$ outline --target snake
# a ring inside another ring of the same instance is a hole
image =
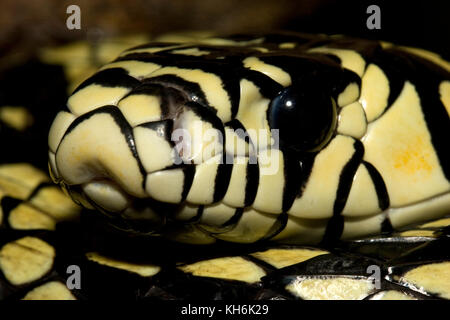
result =
[[[446,140],[450,109],[450,78],[448,62],[425,53],[384,43],[365,41],[356,42],[340,37],[271,34],[263,36],[236,36],[230,39],[209,38],[197,43],[152,43],[127,50],[77,87],[67,101],[67,109],[58,113],[49,132],[49,161],[53,180],[58,183],[81,205],[104,212],[120,228],[137,232],[166,234],[181,241],[196,243],[211,243],[217,240],[250,243],[266,239],[296,244],[328,242],[373,234],[445,215],[450,205],[450,171]]]
[[[10,299],[74,299],[114,297],[153,299],[249,297],[253,299],[413,299],[450,298],[445,284],[425,282],[430,271],[448,277],[448,255],[441,249],[448,247],[449,171],[446,141],[450,110],[450,64],[434,52],[389,43],[348,37],[283,32],[268,34],[198,37],[174,36],[127,49],[76,86],[66,102],[58,90],[47,89],[48,106],[44,127],[49,126],[48,137],[43,128],[24,135],[24,127],[33,127],[29,111],[39,120],[36,108],[1,107],[2,148],[9,150],[0,168],[1,227],[0,232],[0,297]],[[89,274],[81,289],[66,287],[68,265],[78,265]],[[386,275],[380,287],[373,287],[366,270],[375,264]],[[68,80],[47,64],[44,71],[60,85]],[[29,154],[34,151],[45,154],[37,165],[29,163]],[[114,277],[122,291],[111,289],[108,278]],[[47,156],[50,179],[43,170]],[[24,264],[33,265],[30,272],[21,271]],[[83,239],[77,247],[70,238]],[[76,63],[71,55],[63,63]],[[162,244],[160,237],[175,242]]]

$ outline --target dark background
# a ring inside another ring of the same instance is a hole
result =
[[[138,32],[152,35],[183,30],[207,30],[222,33],[237,33],[285,29],[316,33],[321,32],[331,34],[340,33],[375,39],[382,39],[404,44],[427,48],[441,53],[448,58],[450,54],[450,0],[439,1],[431,0],[426,1],[330,0],[304,1],[294,0],[130,0],[1,0],[0,5],[0,57],[24,55],[44,45],[86,38],[89,33],[100,31],[107,36],[114,36]],[[67,18],[66,9],[70,4],[77,4],[81,9],[81,21],[82,29],[73,31],[67,29],[65,23]],[[367,15],[366,10],[370,4],[377,4],[381,9],[381,30],[367,30],[366,25]]]

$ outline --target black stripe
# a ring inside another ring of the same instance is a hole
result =
[[[184,174],[183,189],[181,199],[182,197],[181,202],[183,202],[186,198],[189,192],[192,185],[196,169],[196,165],[184,165],[182,169]]]
[[[389,110],[392,105],[397,99],[400,94],[401,93],[409,73],[413,71],[406,61],[398,55],[393,54],[387,50],[380,49],[375,50],[374,54],[369,58],[369,62],[375,64],[383,71],[387,78],[389,83],[389,92],[388,99],[386,107],[381,114],[377,116],[377,118],[373,119],[372,122],[381,117]]]
[[[402,91],[406,79],[410,81],[414,86],[420,98],[420,104],[428,130],[431,136],[431,141],[438,158],[446,179],[450,181],[450,154],[448,151],[448,129],[450,126],[450,118],[439,96],[439,86],[442,81],[450,81],[450,72],[428,60],[406,52],[393,48],[385,49],[386,53],[380,57],[385,59],[381,62],[383,69],[388,75],[392,92],[394,90],[392,86],[397,83],[394,88],[396,92],[399,86]],[[394,98],[390,98],[390,102],[394,102]]]
[[[392,233],[394,230],[392,224],[388,215],[386,215],[385,218],[381,224],[381,233],[388,234]]]
[[[204,72],[213,74],[220,78],[222,86],[226,93],[231,106],[231,115],[233,119],[237,113],[240,99],[240,85],[238,79],[239,71],[243,69],[239,62],[238,64],[229,61],[218,59],[199,59],[197,57],[177,55],[175,60],[173,56],[156,55],[147,53],[132,53],[130,54],[119,58],[115,61],[137,60],[135,61],[151,62],[166,67],[174,67],[182,69],[199,70]]]
[[[128,49],[124,51],[126,52],[131,51],[139,49],[147,49],[160,48],[162,49],[170,46],[174,46],[175,45],[180,46],[180,48],[184,47],[184,45],[179,43],[171,42],[151,42],[149,43],[139,45]]]
[[[35,196],[43,189],[48,187],[52,187],[57,188],[57,187],[54,183],[50,182],[41,182],[38,186],[33,189],[32,193],[28,196],[27,200],[29,200],[33,198]]]
[[[291,53],[287,52],[282,54],[276,53],[261,54],[258,58],[266,63],[279,67],[290,75],[292,80],[292,86],[301,85],[313,81],[320,83],[321,89],[324,94],[330,94],[336,101],[338,96],[350,83],[354,82],[360,85],[361,79],[352,71],[342,68],[340,64],[325,55]]]
[[[212,112],[217,113],[216,109],[210,106],[205,94],[198,83],[187,81],[182,78],[175,75],[162,75],[156,77],[148,78],[143,80],[143,83],[147,85],[157,85],[162,86],[169,90],[171,89],[170,94],[164,94],[162,91],[160,94],[162,98],[162,103],[161,105],[163,117],[171,114],[170,107],[173,103],[169,100],[172,99],[177,95],[184,94],[186,99],[193,102],[197,103],[205,107],[205,108],[209,108]],[[181,98],[176,99],[181,101]]]
[[[317,154],[318,153],[313,153],[309,154],[305,154],[300,157],[300,165],[302,177],[300,187],[297,194],[296,193],[296,198],[300,198],[303,194],[312,171],[313,166],[315,158]]]
[[[74,90],[72,94],[74,94],[84,88],[92,84],[97,84],[106,87],[118,87],[133,88],[141,84],[141,82],[134,78],[128,75],[128,73],[125,69],[121,68],[112,68],[97,72],[95,75],[94,75],[83,82]]]
[[[158,97],[160,98],[160,103],[161,119],[175,119],[177,115],[180,111],[184,104],[189,98],[184,92],[173,88],[162,85],[164,84],[147,82],[144,79],[144,83],[137,87],[132,90],[123,97],[119,102],[133,95],[144,95]]]
[[[142,187],[145,191],[145,187],[147,174],[139,158],[136,147],[132,128],[126,120],[120,110],[115,106],[110,105],[97,108],[80,116],[74,120],[66,131],[58,147],[58,149],[61,145],[65,137],[73,131],[78,125],[94,116],[98,114],[105,113],[111,116],[116,124],[118,125],[125,139],[130,150],[138,165],[141,174],[143,178]]]
[[[345,165],[342,170],[340,176],[333,209],[333,215],[328,222],[324,236],[322,240],[322,244],[327,245],[333,244],[337,240],[339,240],[342,234],[344,226],[344,218],[341,214],[347,200],[352,184],[354,176],[362,160],[364,153],[364,145],[358,140],[354,140],[354,147],[355,151],[349,161]]]
[[[255,70],[247,69],[243,69],[241,77],[255,84],[258,88],[261,95],[266,98],[271,99],[275,98],[283,88],[282,85],[263,73]]]
[[[284,165],[284,184],[282,206],[282,211],[287,212],[291,207],[297,195],[300,191],[302,184],[303,180],[300,161],[298,159],[295,155],[287,152],[288,151],[283,151]]]
[[[280,214],[279,214],[275,222],[274,223],[265,235],[259,240],[257,241],[263,241],[268,240],[274,237],[280,233],[286,227],[288,220],[288,214],[284,212]]]
[[[450,118],[448,113],[440,98],[439,91],[439,85],[445,80],[450,81],[450,72],[425,59],[411,55],[408,57],[414,62],[416,69],[414,83],[421,101],[421,109],[423,113],[428,130],[431,136],[431,141],[440,163],[442,169],[447,180],[450,181],[450,154],[448,151],[448,134],[450,126]]]
[[[245,191],[244,206],[246,207],[251,205],[254,201],[256,197],[257,191],[259,184],[259,165],[256,161],[256,157],[255,159],[254,157],[251,163],[250,161],[252,158],[250,158],[246,168],[246,182]]]
[[[165,88],[161,85],[156,83],[147,83],[143,82],[143,83],[136,87],[131,91],[129,92],[120,99],[119,102],[133,95],[144,95],[157,96],[161,96],[162,94],[162,90]]]
[[[381,175],[378,171],[371,163],[364,161],[363,162],[374,184],[378,199],[378,204],[380,209],[383,211],[389,207],[390,203],[389,195],[384,181]]]
[[[203,205],[199,205],[197,209],[196,215],[190,219],[187,220],[183,223],[194,223],[198,222],[201,218],[204,211],[204,207]]]
[[[249,144],[252,143],[251,140],[250,136],[248,134],[246,129],[242,123],[237,119],[233,119],[225,124],[225,126],[227,126],[231,128],[239,138],[243,140],[247,143]]]
[[[234,226],[238,223],[241,218],[243,214],[244,209],[242,208],[236,208],[235,214],[228,220],[220,226],[220,228],[231,227],[229,226]]]
[[[221,132],[221,136],[225,140],[225,133],[224,125],[220,118],[217,117],[216,112],[211,112],[216,110],[211,108],[206,108],[200,104],[193,102],[186,102],[186,107],[187,107],[195,113],[202,121],[209,122],[215,130],[216,129]],[[223,140],[223,144],[226,142],[224,141]]]
[[[227,163],[226,156],[226,154],[223,154],[223,159],[224,163],[219,164],[217,170],[214,185],[214,189],[213,202],[216,202],[221,200],[225,195],[229,185],[232,172],[233,164],[231,163]]]
[[[154,121],[140,124],[138,127],[141,127],[155,131],[158,135],[159,136],[163,137],[165,141],[166,141],[172,146],[174,146],[174,142],[171,140],[171,136],[173,128],[173,121],[171,120],[160,120],[158,121]]]

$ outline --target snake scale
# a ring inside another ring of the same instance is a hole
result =
[[[102,52],[117,52],[108,40],[95,48],[97,60],[77,50],[89,48],[87,44],[46,51],[37,61],[13,68],[4,74],[5,87],[0,109],[2,149],[7,150],[0,167],[1,224],[0,235],[0,299],[41,299],[45,298],[90,299],[106,298],[163,299],[194,297],[222,299],[243,297],[255,299],[425,299],[450,297],[449,281],[433,281],[428,275],[437,273],[449,280],[448,215],[450,206],[449,162],[446,143],[450,109],[450,64],[436,54],[424,50],[349,37],[284,33],[271,34],[218,37],[171,36],[125,50],[116,57],[107,54],[104,62],[110,61],[83,82],[70,80],[82,68],[92,70]],[[79,266],[83,276],[81,288],[66,288],[68,265]],[[382,274],[381,285],[376,287],[366,271],[376,265]],[[77,206],[41,171],[48,156],[51,179],[84,210]],[[65,82],[74,90],[65,103]],[[24,90],[35,90],[31,97],[19,93]],[[21,83],[31,72],[36,77]]]

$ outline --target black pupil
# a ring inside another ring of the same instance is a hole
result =
[[[276,98],[272,100],[269,111],[269,122],[271,129],[279,129],[280,146],[292,149],[301,152],[315,151],[318,147],[322,145],[329,135],[335,121],[336,114],[334,102],[330,95],[316,90],[317,86],[306,86],[293,86],[285,88]]]

